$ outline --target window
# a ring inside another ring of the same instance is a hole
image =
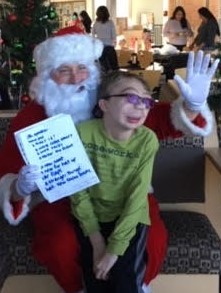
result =
[[[117,0],[116,3],[116,17],[118,18],[129,17],[129,1],[131,0]]]
[[[96,11],[99,6],[107,6],[107,1],[105,0],[94,0],[94,10]]]

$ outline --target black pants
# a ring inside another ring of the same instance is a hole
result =
[[[142,224],[138,224],[135,236],[131,239],[130,244],[123,256],[120,256],[115,264],[110,271],[108,280],[106,281],[96,279],[93,272],[93,254],[92,247],[90,243],[89,238],[84,236],[78,224],[77,233],[78,235],[82,253],[81,260],[82,258],[82,266],[84,282],[87,293],[143,293],[142,286],[144,278],[145,271],[147,259],[146,250],[147,226]],[[100,225],[102,234],[106,241],[113,230],[115,223],[102,223]]]
[[[102,69],[105,72],[107,72],[111,70],[118,70],[119,66],[118,65],[118,60],[116,52],[113,46],[105,46],[102,53],[101,57],[99,59]]]

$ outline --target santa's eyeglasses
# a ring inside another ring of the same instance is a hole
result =
[[[69,77],[73,75],[73,74],[86,73],[84,72],[89,70],[88,69],[84,64],[76,64],[72,66],[71,65],[61,66],[58,68],[54,70],[60,74],[60,75]]]
[[[141,104],[142,103],[144,104],[146,109],[150,109],[154,107],[155,102],[152,98],[151,96],[145,97],[139,97],[141,96],[134,94],[127,93],[123,94],[117,94],[109,95],[102,98],[104,99],[108,99],[112,97],[125,97],[128,103],[132,104],[136,106]]]

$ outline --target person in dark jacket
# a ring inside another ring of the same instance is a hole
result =
[[[204,7],[202,7],[197,10],[202,21],[201,24],[198,29],[198,33],[189,49],[200,50],[205,50],[203,51],[213,50],[215,47],[215,40],[216,36],[220,36],[220,31],[218,23],[215,17],[208,8]]]
[[[85,29],[85,32],[89,34],[91,33],[91,29],[92,21],[88,13],[84,10],[82,10],[79,15],[79,17],[83,24]]]

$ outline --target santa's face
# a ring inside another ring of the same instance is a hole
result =
[[[64,64],[59,67],[51,72],[51,78],[58,84],[78,84],[83,82],[89,78],[89,71],[87,67],[83,64],[79,64],[67,65]]]
[[[90,119],[92,116],[92,111],[96,103],[96,91],[99,81],[99,70],[94,64],[87,66],[83,64],[72,64],[68,65],[63,65],[56,69],[37,76],[32,82],[30,89],[30,93],[36,100],[40,104],[44,107],[47,115],[52,116],[62,113],[69,114],[71,115],[75,123]]]

